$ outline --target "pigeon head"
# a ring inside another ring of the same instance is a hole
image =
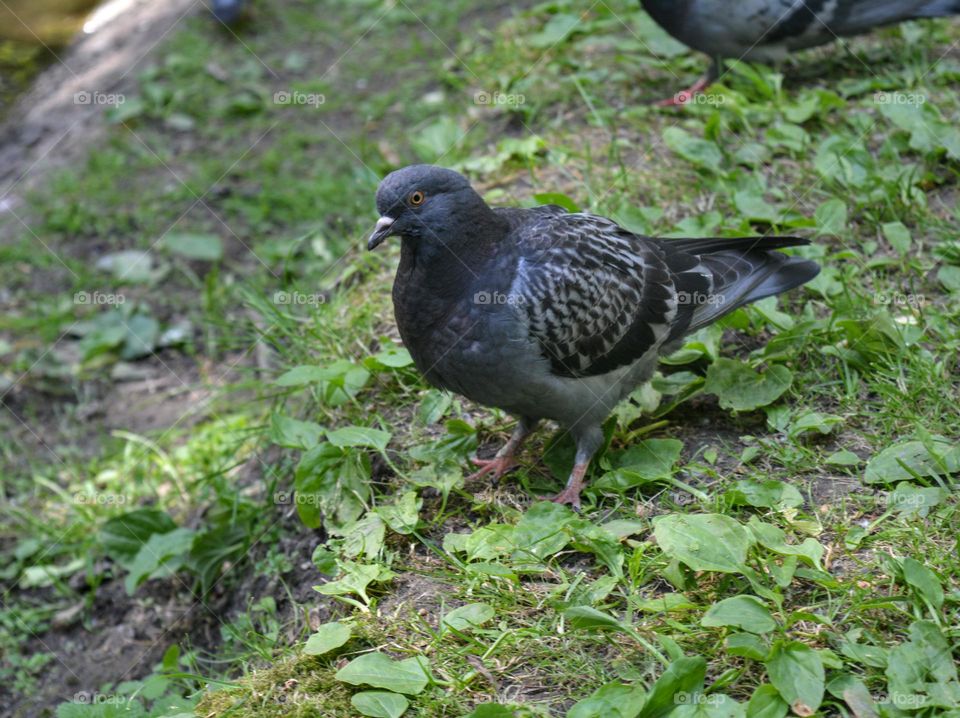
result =
[[[368,242],[368,249],[372,250],[390,236],[399,236],[406,239],[444,242],[446,238],[457,237],[492,212],[463,175],[445,168],[428,165],[412,165],[390,173],[379,185],[376,196],[377,207],[380,217]]]

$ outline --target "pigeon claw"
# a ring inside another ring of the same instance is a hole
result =
[[[472,458],[471,461],[475,466],[480,467],[478,471],[466,477],[467,481],[477,480],[487,475],[492,475],[493,480],[497,480],[517,466],[517,462],[512,457],[506,456],[498,456],[491,459]]]
[[[540,497],[544,500],[547,500],[559,504],[565,504],[569,505],[578,512],[581,508],[580,487],[568,487],[553,497]]]
[[[684,106],[690,103],[694,97],[708,87],[710,81],[704,76],[688,89],[679,91],[672,97],[656,103],[655,106],[664,107]]]

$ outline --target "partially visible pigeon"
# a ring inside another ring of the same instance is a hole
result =
[[[461,174],[439,167],[415,164],[389,174],[381,183],[375,196],[380,218],[367,246],[372,250],[393,234],[401,237],[401,257],[393,288],[395,315],[403,342],[429,383],[510,413],[520,419],[511,438],[492,460],[473,460],[480,468],[475,477],[489,472],[498,477],[514,466],[514,452],[542,418],[555,420],[571,432],[577,447],[575,465],[565,489],[552,500],[578,506],[588,462],[603,441],[601,424],[618,402],[652,375],[659,355],[681,347],[684,337],[743,305],[800,286],[818,274],[818,264],[772,250],[808,243],[795,237],[685,239],[662,240],[636,235],[605,218],[549,205],[529,209],[489,207]]]
[[[724,0],[640,0],[642,5],[655,21],[677,40],[710,56],[713,62],[708,75],[675,99],[661,104],[680,104],[719,76],[722,59],[729,58],[774,62],[784,59],[790,52],[825,44],[841,37],[862,34],[877,27],[915,19],[947,16],[960,13],[960,0],[741,0],[735,3]]]
[[[236,23],[242,16],[244,5],[244,0],[211,0],[211,10],[215,18],[224,24],[229,25]]]

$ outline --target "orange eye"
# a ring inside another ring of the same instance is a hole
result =
[[[412,193],[409,198],[409,203],[413,206],[418,206],[422,205],[425,200],[425,194],[419,190]]]

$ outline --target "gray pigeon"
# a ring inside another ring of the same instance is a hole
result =
[[[659,25],[679,41],[710,56],[713,61],[709,74],[674,101],[668,101],[664,104],[682,103],[687,97],[718,77],[722,59],[727,58],[774,62],[784,59],[790,52],[825,44],[841,37],[862,34],[877,27],[915,19],[948,16],[960,13],[960,0],[742,0],[738,2],[723,0],[640,0],[643,7]]]
[[[412,165],[389,174],[380,184],[375,198],[380,217],[367,245],[371,251],[392,235],[401,237],[401,256],[393,288],[394,310],[400,334],[416,365],[430,383],[485,405],[498,407],[520,419],[510,439],[492,460],[474,460],[482,474],[502,475],[514,466],[514,452],[542,418],[555,420],[570,431],[576,443],[576,463],[565,489],[552,500],[578,507],[587,464],[604,439],[600,425],[619,401],[652,376],[658,356],[681,347],[684,336],[744,305],[804,284],[820,272],[817,263],[772,250],[809,243],[795,237],[679,239],[664,240],[639,236],[602,217],[549,205],[532,208],[490,208],[462,174],[430,165]]]

